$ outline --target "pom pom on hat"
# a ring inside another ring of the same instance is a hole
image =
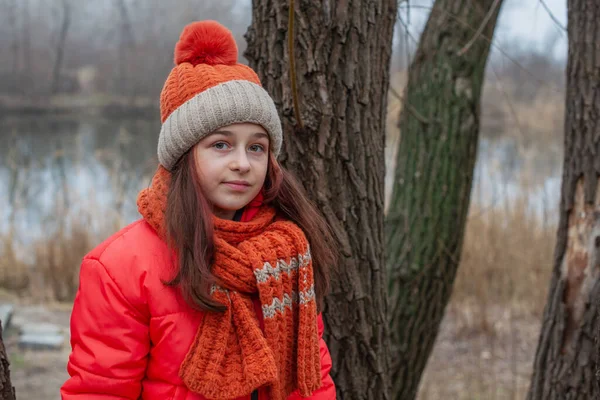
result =
[[[191,63],[192,65],[205,64],[213,65],[220,64],[234,65],[237,63],[238,49],[234,38],[231,32],[227,28],[215,21],[197,21],[186,26],[182,32],[180,38],[175,47],[175,63],[178,65],[185,62]]]

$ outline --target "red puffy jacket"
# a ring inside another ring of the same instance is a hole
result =
[[[82,262],[80,273],[80,284],[71,316],[71,342],[72,350],[67,367],[70,377],[61,388],[62,400],[77,400],[148,399],[201,400],[203,397],[187,389],[178,375],[180,366],[194,338],[203,316],[202,312],[194,311],[184,300],[179,291],[161,283],[172,278],[170,251],[167,246],[143,219],[121,230],[89,253]],[[309,399],[334,400],[336,395],[334,384],[329,374],[332,362],[326,345],[321,337],[320,344],[322,379],[323,385]],[[259,392],[259,400],[267,400],[267,392],[261,388]],[[320,336],[323,331],[323,323],[320,315],[318,321]],[[301,399],[296,392],[287,399]]]

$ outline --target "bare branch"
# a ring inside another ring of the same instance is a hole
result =
[[[410,104],[409,103],[404,101],[403,97],[402,97],[390,84],[389,89],[394,96],[404,105],[406,106],[408,111],[418,120],[422,123],[425,124],[429,124],[432,122],[431,121],[418,112],[415,107]]]
[[[560,89],[556,86],[544,81],[540,79],[534,74],[526,68],[520,63],[512,57],[500,46],[494,43],[492,39],[483,34],[480,34],[479,37],[486,41],[490,43],[493,48],[497,50],[505,57],[511,62],[522,70],[529,75],[531,79],[539,85],[543,87],[548,87],[552,90],[558,93],[562,93]],[[450,12],[443,10],[442,13],[458,22],[459,23],[470,28],[475,31],[476,30],[466,22],[461,19],[454,14]],[[414,5],[409,6],[413,8],[432,10],[432,7],[426,6]]]
[[[401,16],[398,16],[398,20],[403,26],[405,30],[406,36],[409,38],[417,45],[419,44],[419,42],[410,32],[408,28],[409,23],[405,22]]]
[[[567,30],[554,15],[553,13],[547,5],[544,0],[539,0],[539,1],[549,15],[550,17],[556,25],[560,30],[561,34],[563,34],[567,32]]]
[[[501,91],[506,100],[510,113],[511,113],[521,137],[525,137],[524,133],[519,120],[516,110],[515,110],[508,94],[504,88],[504,86],[497,73],[493,65],[489,64],[492,71],[499,83]]]
[[[500,0],[495,0],[485,17],[481,24],[474,35],[464,47],[458,51],[458,56],[463,56],[469,49],[477,39],[481,36],[484,29],[500,3]]]

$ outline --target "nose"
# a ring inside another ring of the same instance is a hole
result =
[[[246,152],[243,148],[233,153],[234,157],[230,165],[230,168],[241,173],[247,173],[250,169],[250,163]]]

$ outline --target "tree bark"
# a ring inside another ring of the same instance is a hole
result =
[[[15,400],[15,390],[11,383],[10,374],[9,363],[4,344],[3,340],[2,331],[3,330],[2,325],[5,321],[0,321],[0,400]]]
[[[323,213],[338,240],[341,257],[324,310],[326,338],[333,360],[332,374],[340,399],[386,399],[388,389],[387,368],[389,352],[386,318],[386,292],[383,245],[384,165],[384,130],[393,30],[397,8],[396,0],[348,0],[344,1],[316,0],[253,0],[253,20],[246,37],[248,41],[247,58],[260,77],[265,88],[273,97],[282,118],[284,133],[284,152],[280,158],[283,164],[300,178],[312,199]],[[295,31],[289,32],[289,4],[294,5]],[[287,39],[291,33],[296,52],[291,57]],[[294,106],[293,77],[297,78],[297,107]],[[290,61],[295,61],[296,75],[290,72]]]
[[[600,174],[600,61],[600,4],[595,0],[568,0],[568,31],[569,45],[567,69],[567,86],[565,118],[565,145],[559,221],[553,271],[540,337],[534,363],[534,369],[528,399],[533,400],[541,399],[545,400],[594,399],[600,398],[600,389],[597,384],[595,374],[600,356],[596,353],[594,341],[599,329],[600,293],[600,191],[598,187]]]
[[[388,271],[391,347],[394,355],[391,369],[392,391],[394,398],[403,400],[416,398],[420,379],[433,346],[451,292],[459,261],[471,189],[478,142],[480,119],[480,101],[488,52],[502,1],[497,0],[437,0],[434,5],[410,69],[399,120],[400,138],[396,161],[394,186],[385,225],[386,243],[386,259]]]

